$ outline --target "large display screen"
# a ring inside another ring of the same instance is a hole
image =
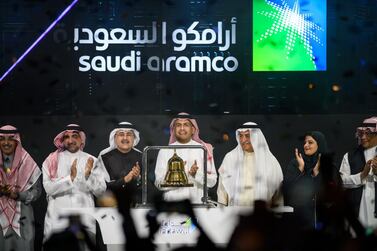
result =
[[[326,0],[253,0],[253,71],[326,71]]]
[[[108,0],[78,1],[18,1],[0,0],[0,100],[8,107],[0,110],[0,115],[50,115],[167,114],[185,111],[194,114],[288,114],[377,113],[376,93],[376,17],[377,2],[346,0],[340,1],[314,0],[268,0],[170,1],[143,0],[133,1]],[[8,75],[1,80],[2,76],[9,71]],[[15,62],[19,63],[11,69]]]

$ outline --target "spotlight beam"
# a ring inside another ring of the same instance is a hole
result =
[[[22,61],[33,48],[37,46],[37,45],[50,31],[65,15],[69,12],[78,1],[79,0],[73,0],[73,2],[68,6],[66,8],[56,19],[53,23],[51,23],[49,27],[44,31],[32,45],[25,51],[9,69],[1,76],[0,80],[0,84],[7,75]]]

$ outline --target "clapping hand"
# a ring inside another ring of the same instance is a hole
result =
[[[193,177],[195,177],[196,174],[199,167],[198,168],[197,161],[195,160],[193,165],[191,167],[189,171],[187,172]]]
[[[86,163],[85,170],[85,178],[88,179],[90,175],[93,168],[94,160],[92,157],[89,157]]]
[[[360,174],[361,181],[362,180],[364,180],[369,174],[370,170],[372,167],[372,162],[373,164],[372,160],[374,160],[372,159],[368,161],[367,161],[363,169]]]
[[[304,171],[304,165],[305,165],[301,152],[300,154],[297,148],[295,148],[295,156],[298,163],[298,167],[301,173],[302,172]]]
[[[372,171],[374,175],[377,175],[377,156],[375,157],[371,160],[371,164],[370,164]]]
[[[320,165],[320,162],[321,154],[318,155],[318,160],[314,168],[313,169],[312,174],[315,178],[319,173]]]
[[[77,159],[75,159],[72,164],[71,166],[70,175],[72,182],[73,182],[77,175]]]
[[[136,162],[136,163],[131,170],[125,177],[124,175],[124,181],[127,183],[133,180],[133,179],[137,179],[139,177],[140,173],[140,167],[138,162]]]
[[[11,185],[7,184],[5,185],[0,186],[1,195],[7,196],[8,197],[14,200],[16,200],[18,197],[18,193],[13,189]]]

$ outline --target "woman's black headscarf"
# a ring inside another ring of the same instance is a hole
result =
[[[324,135],[324,134],[319,131],[310,131],[305,134],[304,137],[309,136],[311,136],[316,142],[318,146],[318,149],[313,155],[309,156],[304,154],[302,155],[305,163],[305,170],[310,173],[311,173],[316,164],[318,160],[319,154],[324,154],[328,153],[328,148],[326,139]]]

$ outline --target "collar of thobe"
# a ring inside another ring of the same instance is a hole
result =
[[[249,157],[252,156],[253,156],[254,152],[250,152],[244,151],[244,155]]]
[[[66,151],[61,152],[68,156],[73,156],[71,157],[78,155],[83,151],[79,150],[78,151],[73,153],[68,151],[69,150],[64,150]]]
[[[14,156],[15,155],[7,155],[3,154],[3,160],[4,162],[7,161],[11,163],[12,163]]]
[[[174,145],[195,145],[199,144],[195,141],[191,139],[190,141],[186,143],[182,143],[178,141],[177,141],[171,144]]]
[[[11,169],[14,156],[15,155],[7,155],[3,154],[3,162],[4,168],[6,168],[10,170]]]

